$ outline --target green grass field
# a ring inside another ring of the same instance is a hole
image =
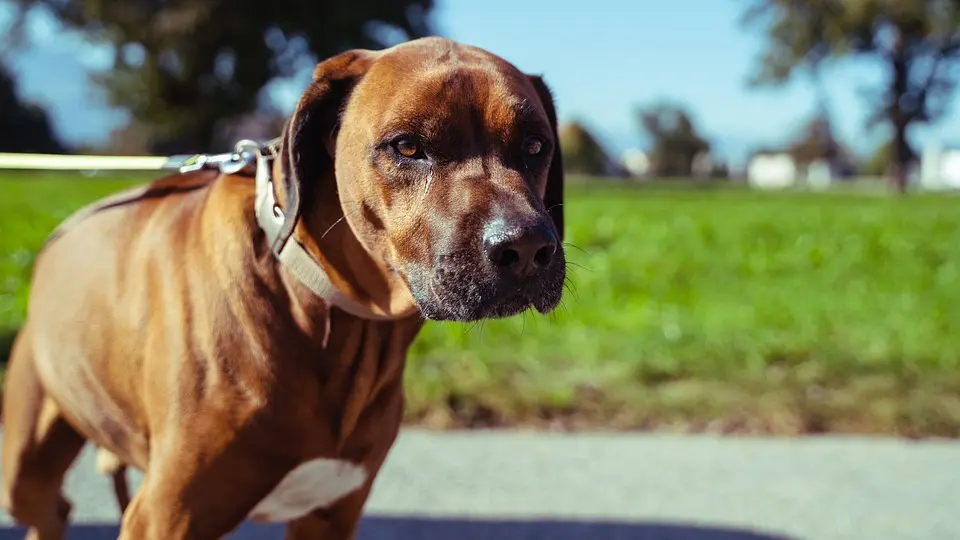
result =
[[[572,428],[700,430],[786,434],[836,432],[959,436],[960,420],[960,198],[922,195],[898,198],[870,194],[758,193],[737,189],[603,188],[573,188],[566,202],[571,285],[561,310],[547,318],[534,314],[477,325],[428,323],[411,352],[407,372],[407,420],[435,427],[526,425]],[[127,184],[76,177],[42,178],[9,175],[0,182],[0,327],[0,348],[23,318],[32,256],[50,230],[74,208]]]

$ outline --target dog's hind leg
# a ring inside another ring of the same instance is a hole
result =
[[[98,473],[108,476],[112,479],[115,495],[120,513],[123,514],[130,503],[130,498],[129,489],[126,476],[127,466],[113,453],[103,448],[97,448],[97,455],[96,465]]]
[[[2,412],[4,429],[2,464],[3,473],[2,502],[9,514],[20,524],[28,528],[27,538],[33,540],[60,540],[65,535],[71,504],[62,494],[62,486],[65,474],[83,447],[86,440],[69,425],[53,402],[46,394],[36,371],[28,331],[25,327],[16,338],[9,362],[5,381]]]

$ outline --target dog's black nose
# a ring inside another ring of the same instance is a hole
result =
[[[550,265],[557,249],[557,239],[551,227],[542,219],[530,225],[512,225],[503,221],[495,222],[486,228],[484,236],[484,246],[487,256],[491,263],[502,271],[511,273],[517,277],[528,277],[537,273]]]

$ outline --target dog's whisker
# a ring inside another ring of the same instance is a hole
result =
[[[568,278],[564,280],[563,288],[569,292],[573,295],[575,300],[578,302],[580,301],[578,291],[576,285],[573,281]]]
[[[432,183],[433,177],[433,173],[434,172],[430,171],[428,173],[424,191],[421,200],[425,199]]]
[[[575,282],[570,281],[565,283],[564,285],[567,290],[573,294],[576,299],[579,300],[579,288]]]
[[[570,242],[564,242],[563,245],[566,246],[574,248],[578,250],[587,255],[590,255],[590,253],[584,249],[577,245]]]
[[[344,215],[337,219],[334,223],[329,226],[326,230],[319,238],[320,240],[324,239],[327,234],[331,232],[334,227],[347,218],[349,214],[344,209]],[[341,201],[340,204],[343,205],[352,204],[358,206],[362,203],[358,201]]]
[[[470,324],[464,326],[464,331],[462,335],[464,337],[469,335],[473,330],[479,326],[480,322],[481,321],[477,320]]]
[[[338,224],[343,221],[346,217],[346,213],[345,215],[341,217],[334,222],[320,237],[321,240]]]
[[[566,313],[563,300],[561,300],[558,304],[556,308],[550,313],[548,315],[549,320],[553,323],[559,322],[559,314],[561,310]]]

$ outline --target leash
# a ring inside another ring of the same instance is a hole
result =
[[[321,264],[292,235],[300,211],[294,203],[290,216],[279,206],[274,189],[272,164],[276,158],[281,136],[266,142],[244,139],[237,142],[232,152],[217,154],[177,155],[164,158],[133,158],[141,161],[125,161],[123,166],[105,167],[115,170],[165,170],[186,173],[207,169],[216,169],[223,174],[251,176],[255,178],[255,213],[257,224],[264,233],[275,258],[313,293],[346,312],[363,319],[384,320],[396,318],[380,309],[362,304],[335,287]],[[97,158],[93,156],[71,156],[32,154],[11,164],[11,160],[2,159],[16,154],[0,154],[0,168],[41,168],[59,170],[95,169],[104,167],[81,167],[85,162],[83,158]],[[66,162],[59,161],[63,158],[81,158]],[[86,159],[88,165],[94,160]]]
[[[49,154],[35,153],[0,153],[0,169],[50,170],[65,171],[95,171],[99,170],[122,171],[171,171],[188,172],[209,167],[217,167],[226,172],[247,161],[247,156],[242,156],[238,152],[247,151],[251,145],[274,148],[280,141],[279,137],[262,144],[249,140],[240,141],[233,152],[218,154],[185,154],[169,156],[125,156]]]

